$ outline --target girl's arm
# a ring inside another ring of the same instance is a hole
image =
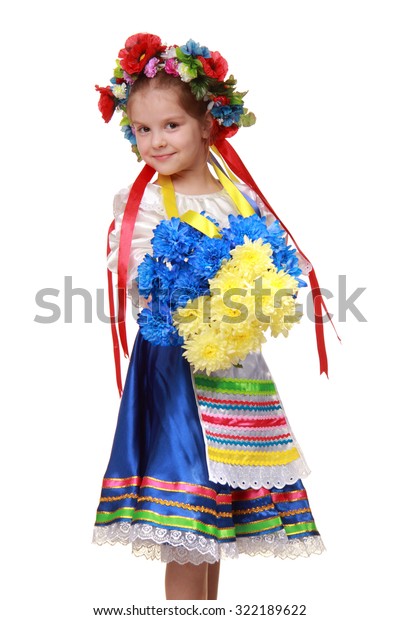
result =
[[[131,299],[134,311],[135,318],[141,308],[146,307],[150,299],[139,296],[138,287],[137,283],[135,279],[138,273],[138,267],[147,253],[152,254],[152,249],[151,240],[153,236],[153,230],[159,223],[161,219],[161,214],[148,205],[142,204],[139,209],[133,235],[128,268],[127,285],[127,295]],[[107,258],[107,268],[114,273],[118,273],[118,255],[122,221],[129,194],[130,188],[126,188],[117,193],[114,199],[113,208],[115,223],[115,227],[109,236],[110,252]]]

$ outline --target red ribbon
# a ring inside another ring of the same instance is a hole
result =
[[[224,139],[217,142],[216,146],[227,164],[234,174],[255,191],[262,200],[269,210],[278,220],[293,242],[304,259],[311,263],[301,250],[294,238],[288,229],[276,214],[269,203],[260,190],[237,153],[228,141]],[[320,374],[325,373],[328,377],[328,364],[325,343],[322,308],[324,309],[332,325],[340,342],[340,340],[327,308],[321,292],[315,271],[312,265],[312,269],[308,275],[313,297],[316,337],[320,364]]]
[[[121,368],[120,361],[119,344],[117,330],[115,324],[115,307],[113,293],[113,288],[112,273],[108,268],[107,270],[108,290],[111,328],[113,344],[113,349],[117,384],[119,395],[122,396],[122,391]],[[110,233],[115,229],[115,221],[114,219],[109,228],[107,238],[107,257],[111,250],[109,240]]]
[[[155,170],[146,164],[136,179],[131,188],[122,220],[120,238],[118,260],[118,321],[119,341],[117,330],[115,324],[115,307],[113,295],[112,273],[108,270],[108,287],[110,311],[110,316],[117,383],[120,396],[122,395],[122,387],[119,342],[120,341],[125,357],[129,357],[125,322],[126,310],[127,278],[131,246],[134,228],[140,203],[147,185],[151,180],[155,174]],[[114,230],[115,222],[110,225],[109,233]],[[107,244],[107,256],[110,251],[109,241]]]

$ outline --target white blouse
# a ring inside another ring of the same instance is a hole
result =
[[[138,212],[133,234],[129,263],[127,281],[127,289],[136,288],[133,282],[138,273],[138,267],[147,253],[152,254],[151,240],[156,226],[167,217],[163,204],[161,187],[150,182],[146,187]],[[204,211],[213,218],[223,227],[229,226],[228,216],[231,214],[238,215],[238,209],[224,188],[219,191],[210,194],[192,195],[181,194],[176,191],[176,198],[177,208],[180,215],[189,210],[200,212]],[[109,236],[110,250],[107,261],[108,268],[113,272],[118,273],[118,253],[121,228],[124,211],[130,191],[130,187],[119,190],[114,199],[114,207],[115,227]],[[255,201],[260,210],[261,215],[267,215],[267,225],[271,224],[275,219],[258,197],[249,187],[243,184],[237,184],[238,188]],[[311,269],[311,265],[298,255],[301,269],[306,275]]]

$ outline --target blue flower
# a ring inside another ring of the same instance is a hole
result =
[[[188,262],[175,267],[174,265],[173,270],[175,277],[170,297],[171,309],[173,312],[178,307],[185,306],[188,301],[196,298],[199,296],[207,294],[209,291],[208,278],[200,277],[196,273],[191,264]]]
[[[179,217],[174,217],[169,220],[163,220],[157,226],[154,231],[154,236],[152,240],[153,251],[154,257],[169,261],[182,261],[192,252],[202,235],[199,231],[192,232],[194,229],[181,221]]]
[[[210,52],[208,48],[204,46],[200,46],[200,44],[196,42],[191,38],[187,43],[180,48],[183,53],[187,55],[196,56],[201,56],[205,58],[210,58],[211,56]]]
[[[137,144],[136,136],[132,130],[132,128],[129,124],[127,125],[123,125],[120,130],[124,133],[124,137],[134,146],[138,145]]]
[[[138,275],[136,279],[139,285],[139,294],[145,297],[149,295],[153,286],[155,278],[157,277],[158,267],[157,263],[151,255],[147,253],[138,268]]]
[[[228,215],[229,227],[222,229],[222,235],[227,240],[230,245],[230,249],[234,248],[237,245],[243,245],[245,234],[250,240],[255,241],[260,238],[265,242],[268,242],[269,235],[266,223],[266,216],[260,217],[256,214],[249,217]]]
[[[155,283],[155,293],[163,302],[168,303],[175,283],[176,276],[174,270],[162,262],[157,262],[157,280]]]
[[[154,312],[149,308],[144,308],[138,316],[138,322],[143,338],[156,345],[167,346],[177,346],[183,344],[183,339],[179,336],[177,331],[172,324],[170,316]]]
[[[239,123],[241,115],[244,113],[243,105],[223,105],[221,106],[214,106],[211,111],[211,113],[216,119],[220,119],[222,125],[228,127],[235,123]]]
[[[295,249],[290,246],[286,246],[278,250],[273,251],[273,261],[276,266],[278,270],[283,270],[288,273],[297,280],[299,287],[303,287],[307,286],[306,282],[299,278],[302,273],[299,264]]]
[[[223,260],[230,258],[230,247],[228,242],[224,239],[204,237],[204,241],[199,246],[194,254],[189,257],[189,263],[196,273],[197,271],[196,277],[200,277],[209,279],[213,277],[219,269]]]

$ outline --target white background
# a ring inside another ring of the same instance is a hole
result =
[[[164,599],[164,565],[131,556],[129,547],[96,547],[91,544],[92,525],[116,422],[119,401],[115,385],[110,329],[92,310],[92,322],[84,323],[82,298],[74,297],[72,323],[64,322],[64,276],[71,276],[73,286],[86,289],[92,297],[106,287],[105,245],[114,192],[132,182],[140,168],[120,132],[116,118],[106,126],[99,115],[94,84],[107,85],[119,50],[128,36],[141,30],[158,34],[167,43],[183,44],[190,37],[226,56],[241,90],[249,90],[245,104],[258,115],[257,126],[242,130],[232,141],[271,203],[313,263],[322,286],[335,295],[328,303],[343,344],[339,343],[330,325],[325,327],[331,378],[320,377],[312,322],[305,317],[288,338],[267,343],[264,350],[295,433],[313,472],[305,482],[313,511],[328,553],[294,561],[255,557],[223,562],[219,600],[230,609],[233,602],[307,604],[308,619],[396,618],[394,578],[388,562],[398,557],[398,490],[394,456],[398,448],[398,255],[395,238],[399,204],[399,23],[395,1],[358,2],[354,0],[258,2],[103,2],[15,2],[1,15],[1,101],[3,285],[1,312],[3,369],[2,498],[3,537],[1,553],[8,579],[5,618],[93,618],[93,606],[151,605]],[[34,302],[37,291],[48,287],[58,289],[61,319],[49,325],[33,321],[36,315],[49,315]],[[338,275],[347,277],[347,296],[358,287],[367,287],[355,304],[368,321],[360,322],[350,312],[339,322]],[[132,343],[136,326],[129,320],[129,338]]]

